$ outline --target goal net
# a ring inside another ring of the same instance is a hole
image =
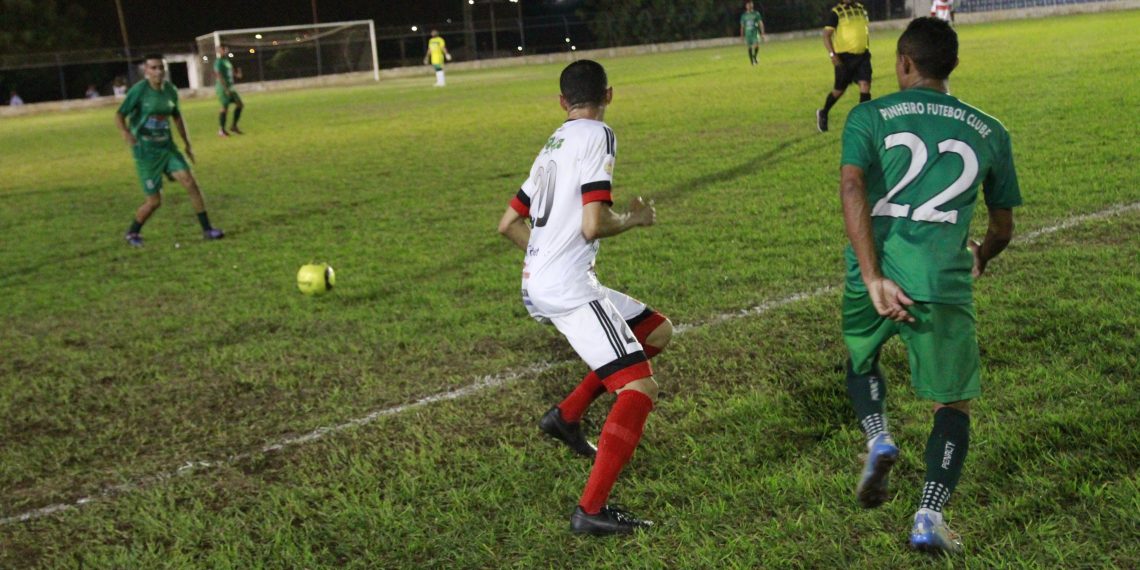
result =
[[[203,85],[212,87],[215,83],[214,68],[217,46],[223,46],[235,70],[236,81],[258,82],[355,73],[371,75],[374,80],[379,80],[379,76],[374,25],[372,20],[218,31],[196,37],[199,58],[198,62]]]

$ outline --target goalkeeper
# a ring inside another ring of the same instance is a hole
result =
[[[439,34],[438,30],[433,29],[431,32],[431,38],[428,43],[428,47],[424,59],[424,64],[431,64],[435,70],[436,78],[436,82],[433,86],[440,87],[445,86],[444,61],[451,61],[452,57],[447,50],[445,41]]]

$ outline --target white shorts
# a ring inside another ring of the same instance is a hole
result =
[[[611,302],[625,321],[631,321],[643,315],[648,308],[646,304],[626,294],[599,285],[598,288],[606,299]],[[551,324],[552,318],[540,314],[524,288],[522,292],[524,305],[532,318],[543,324]]]
[[[642,346],[627,323],[622,313],[607,295],[606,299],[592,301],[571,311],[549,319],[567,339],[576,352],[598,376],[608,390],[613,391],[633,381],[652,376],[652,371]],[[626,299],[632,299],[627,296],[619,294]]]

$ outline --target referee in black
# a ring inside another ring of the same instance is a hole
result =
[[[853,0],[842,0],[827,13],[823,33],[823,42],[834,68],[834,88],[827,96],[824,107],[816,111],[817,127],[820,132],[828,132],[828,115],[831,108],[853,81],[859,84],[861,103],[871,99],[870,89],[872,76],[871,53],[869,49],[869,35],[867,11],[862,4]]]

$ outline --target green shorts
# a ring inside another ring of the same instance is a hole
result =
[[[750,33],[745,33],[745,39],[746,43],[749,47],[758,45],[760,42],[760,36],[758,33],[754,34]]]
[[[897,333],[906,346],[911,373],[911,382],[918,396],[941,403],[947,403],[971,399],[980,395],[980,362],[976,334],[976,317],[972,303],[959,305],[917,302],[907,309],[916,320],[912,323],[898,323],[878,315],[867,293],[847,290],[844,295],[842,324],[844,340],[849,351],[854,371],[859,374],[868,374],[877,360],[882,346]]]
[[[182,154],[174,144],[160,145],[156,146],[141,142],[132,147],[132,151],[138,176],[142,185],[143,191],[147,196],[157,194],[162,188],[164,175],[176,172],[189,170],[189,166]]]
[[[222,107],[225,108],[232,104],[241,104],[242,101],[237,91],[231,88],[228,96],[225,90],[220,88],[216,88],[216,93],[219,101]]]

